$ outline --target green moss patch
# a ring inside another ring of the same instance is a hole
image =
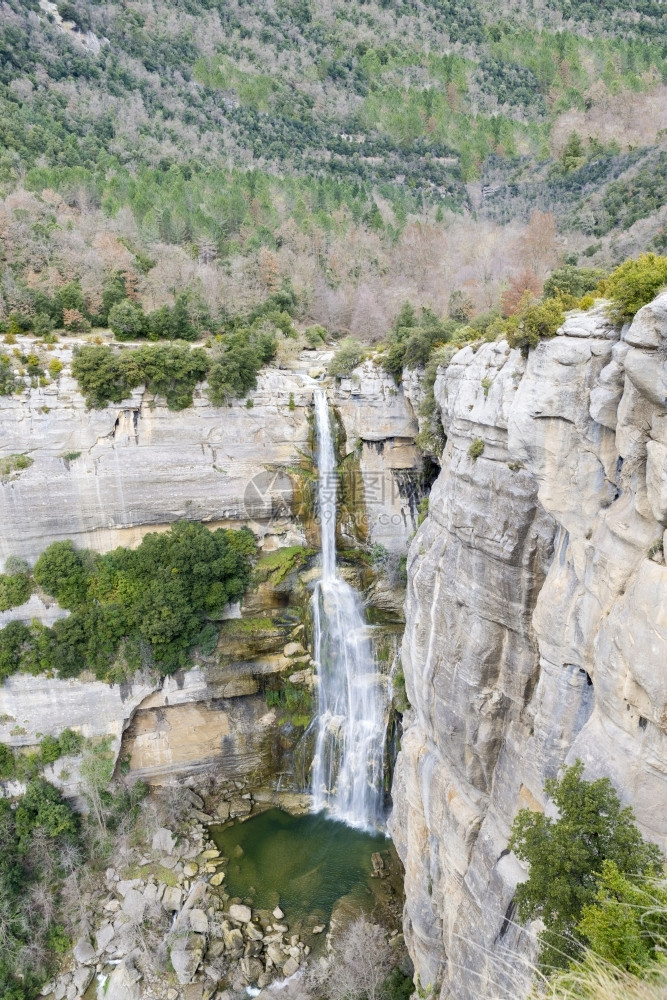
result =
[[[34,460],[26,454],[12,454],[0,459],[0,481],[8,481],[16,476],[15,475],[28,468],[33,464]]]
[[[283,582],[290,573],[304,565],[308,559],[313,555],[315,550],[309,549],[299,546],[292,546],[278,549],[261,557],[255,566],[254,577],[256,583],[268,582],[275,587]]]

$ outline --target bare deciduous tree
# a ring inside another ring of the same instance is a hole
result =
[[[342,934],[334,946],[333,962],[326,978],[325,989],[330,1000],[351,1000],[351,998],[364,998],[364,1000],[381,1000],[383,993],[383,986],[392,967],[392,950],[385,929],[379,925],[370,921],[365,915],[359,915]]]

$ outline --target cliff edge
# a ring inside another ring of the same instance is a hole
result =
[[[639,311],[632,324],[619,331],[610,324],[601,305],[587,313],[571,313],[555,338],[543,342],[525,358],[502,341],[464,348],[438,376],[434,391],[447,439],[440,475],[432,490],[428,516],[411,542],[403,662],[410,704],[395,777],[391,831],[406,867],[405,933],[422,987],[446,997],[521,996],[527,988],[535,935],[513,923],[515,885],[526,873],[506,848],[512,821],[519,807],[544,808],[543,782],[565,763],[581,757],[588,777],[609,776],[646,835],[665,847],[667,840],[667,569],[663,556],[667,518],[667,293]]]

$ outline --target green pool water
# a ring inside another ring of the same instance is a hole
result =
[[[212,828],[211,834],[218,848],[229,861],[225,887],[230,896],[250,901],[256,909],[273,909],[277,904],[284,910],[291,926],[315,916],[322,922],[328,922],[334,903],[343,896],[358,894],[362,897],[368,885],[372,869],[371,856],[374,852],[387,850],[391,843],[385,836],[367,834],[331,820],[320,814],[293,816],[278,809],[271,809],[249,820],[224,829]]]

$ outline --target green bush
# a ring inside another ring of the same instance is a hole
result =
[[[111,306],[108,315],[108,323],[117,340],[131,340],[143,337],[147,331],[146,317],[141,309],[128,299],[124,299]]]
[[[558,818],[552,819],[543,813],[522,809],[514,820],[509,846],[531,868],[528,880],[518,885],[516,895],[520,920],[541,918],[546,928],[541,935],[541,962],[548,967],[563,967],[580,949],[583,939],[580,923],[586,906],[595,905],[600,886],[599,879],[605,861],[614,862],[621,875],[639,878],[656,876],[662,867],[662,856],[658,846],[644,842],[635,824],[632,809],[623,808],[611,782],[605,778],[590,782],[582,780],[583,764],[579,761],[566,769],[561,779],[548,779],[544,789],[558,808]]]
[[[536,347],[540,339],[553,337],[566,318],[559,299],[548,299],[538,304],[527,303],[522,306],[517,314],[506,320],[504,326],[507,339],[511,348],[520,348],[526,350],[531,347]]]
[[[217,406],[223,405],[233,398],[242,397],[249,391],[255,388],[257,383],[257,374],[262,365],[275,354],[275,339],[271,337],[253,337],[249,331],[242,330],[228,336],[212,360],[208,376],[209,389],[208,394],[212,403]]]
[[[19,384],[16,377],[8,355],[0,355],[0,395],[10,395],[15,391]]]
[[[13,575],[0,574],[0,611],[5,611],[11,608],[19,606],[23,604],[29,599],[32,589],[31,581],[27,574],[23,573],[11,574]]]
[[[31,638],[30,629],[24,623],[17,621],[10,621],[0,632],[0,682],[21,667],[24,653]]]
[[[78,820],[71,807],[55,788],[42,779],[34,778],[28,781],[26,791],[14,809],[9,799],[0,799],[0,895],[2,899],[3,927],[3,941],[0,956],[0,995],[5,1000],[30,1000],[39,994],[42,985],[57,966],[52,946],[62,944],[63,935],[55,920],[64,851],[72,858],[78,858]],[[38,889],[45,908],[35,905],[34,887]],[[3,756],[0,748],[0,762]]]
[[[62,608],[71,609],[83,603],[86,598],[90,574],[83,555],[73,547],[72,541],[53,542],[40,556],[35,566],[33,574],[36,582],[48,594],[56,598]]]
[[[325,344],[327,337],[327,330],[323,327],[318,325],[314,325],[304,329],[304,336],[308,345],[312,349],[316,349],[321,347]]]
[[[454,319],[441,320],[430,310],[423,308],[419,317],[411,305],[407,303],[402,307],[389,340],[389,348],[382,362],[384,368],[399,382],[405,367],[421,367],[425,366],[434,350],[451,340],[460,326],[460,322]]]
[[[52,670],[62,677],[76,676],[84,669],[90,669],[101,679],[122,679],[144,663],[153,663],[164,674],[188,664],[189,652],[196,644],[209,648],[213,639],[213,629],[208,627],[208,617],[215,617],[228,602],[240,599],[250,579],[250,560],[256,549],[252,534],[247,530],[210,532],[199,523],[183,522],[174,525],[169,532],[147,535],[136,550],[119,549],[101,556],[75,550],[69,541],[54,543],[41,555],[34,569],[35,580],[63,606],[72,610],[71,615],[58,621],[50,628],[13,622],[0,632],[0,679],[18,669],[36,673]],[[68,746],[76,742],[76,734],[68,734]],[[61,741],[61,753],[70,752]]]
[[[103,280],[102,293],[102,303],[99,315],[96,319],[103,325],[108,323],[111,310],[115,305],[127,300],[127,290],[125,277],[121,271],[116,271],[111,274],[107,274]]]
[[[169,409],[178,410],[191,406],[195,386],[206,377],[209,367],[209,360],[204,349],[175,345],[147,345],[117,354],[110,346],[86,345],[77,350],[72,365],[72,372],[86,398],[87,405],[94,408],[104,407],[111,402],[117,403],[127,399],[133,390],[144,384],[151,393],[165,397]]]
[[[623,323],[631,320],[640,308],[650,302],[663,287],[667,285],[667,257],[650,253],[640,254],[638,259],[627,260],[612,272],[600,285],[601,292],[612,301],[608,312],[617,323]]]
[[[474,462],[482,455],[484,451],[485,445],[483,440],[479,438],[475,438],[468,450],[468,454]]]
[[[329,363],[328,368],[328,374],[336,378],[340,379],[349,375],[360,364],[364,357],[364,349],[362,345],[352,337],[346,337],[341,341],[335,354]]]
[[[667,885],[647,882],[638,883],[622,873],[614,861],[605,860],[597,879],[597,891],[593,903],[582,906],[582,916],[576,928],[591,949],[605,961],[616,967],[641,976],[653,964],[662,952],[667,938]]]
[[[570,296],[576,299],[580,299],[589,292],[596,290],[605,273],[599,269],[578,267],[571,264],[566,264],[551,273],[545,282],[543,292],[545,298],[554,299],[564,296]]]
[[[27,455],[23,454],[10,454],[10,455],[0,459],[0,481],[5,481],[9,479],[14,478],[15,474],[25,470],[34,463],[34,459]]]
[[[30,782],[15,811],[16,827],[20,842],[25,843],[36,828],[42,829],[49,838],[74,837],[78,829],[78,818],[57,789],[44,779],[37,778]]]

